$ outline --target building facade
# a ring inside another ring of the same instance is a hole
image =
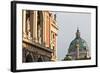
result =
[[[91,57],[90,58],[89,48],[86,41],[85,40],[81,38],[80,33],[78,27],[77,29],[76,36],[74,40],[70,43],[70,45],[68,49],[68,52],[64,59],[65,60],[81,60],[90,59]]]
[[[22,35],[23,33],[22,38],[23,38],[22,43],[22,61],[25,62],[37,62],[52,61],[56,61],[56,56],[57,52],[56,54],[57,48],[57,34],[58,26],[56,22],[56,15],[52,13],[54,12],[44,11],[40,11],[26,10],[22,10],[22,28],[23,26]]]

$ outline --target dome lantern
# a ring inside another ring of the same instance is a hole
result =
[[[79,29],[77,26],[76,38],[80,38],[80,34]]]

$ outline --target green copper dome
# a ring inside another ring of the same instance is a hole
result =
[[[64,60],[80,60],[91,59],[90,55],[89,54],[89,49],[87,44],[85,40],[80,37],[80,33],[78,27],[77,29],[76,36],[74,40],[71,42],[69,47],[68,52],[65,57]]]
[[[85,51],[86,49],[87,48],[88,48],[87,44],[85,40],[81,38],[75,38],[71,43],[69,47],[69,48],[68,52],[71,53],[69,52],[75,51],[77,43],[78,45],[79,43],[79,51]]]
[[[76,34],[76,37],[70,44],[68,51],[68,53],[75,51],[77,44],[79,45],[79,51],[83,51],[87,50],[88,46],[85,40],[80,37],[80,33],[78,28]]]

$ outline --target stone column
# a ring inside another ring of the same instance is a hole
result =
[[[37,42],[37,11],[34,11],[33,18],[33,41],[36,42]]]
[[[43,41],[45,47],[46,45],[46,12],[43,12]]]
[[[79,44],[76,44],[76,51],[77,49],[76,55],[76,59],[79,59]]]
[[[22,13],[22,24],[23,26],[22,25],[23,29],[23,38],[26,38],[26,10],[23,10]]]
[[[55,58],[56,56],[55,60],[57,60],[57,32],[55,35],[55,50],[56,54],[55,52]]]

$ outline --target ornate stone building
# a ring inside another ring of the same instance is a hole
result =
[[[56,56],[57,52],[56,54],[57,48],[57,33],[58,27],[56,21],[56,15],[52,13],[54,12],[44,11],[40,11],[26,10],[22,10],[22,26],[23,28],[22,35],[23,33],[22,38],[23,38],[22,43],[22,61],[25,62],[37,62],[52,61],[56,61]]]
[[[76,37],[70,44],[67,55],[66,56],[64,59],[65,60],[81,60],[90,59],[91,58],[89,52],[89,48],[85,40],[80,37],[80,33],[78,28],[77,27]]]

